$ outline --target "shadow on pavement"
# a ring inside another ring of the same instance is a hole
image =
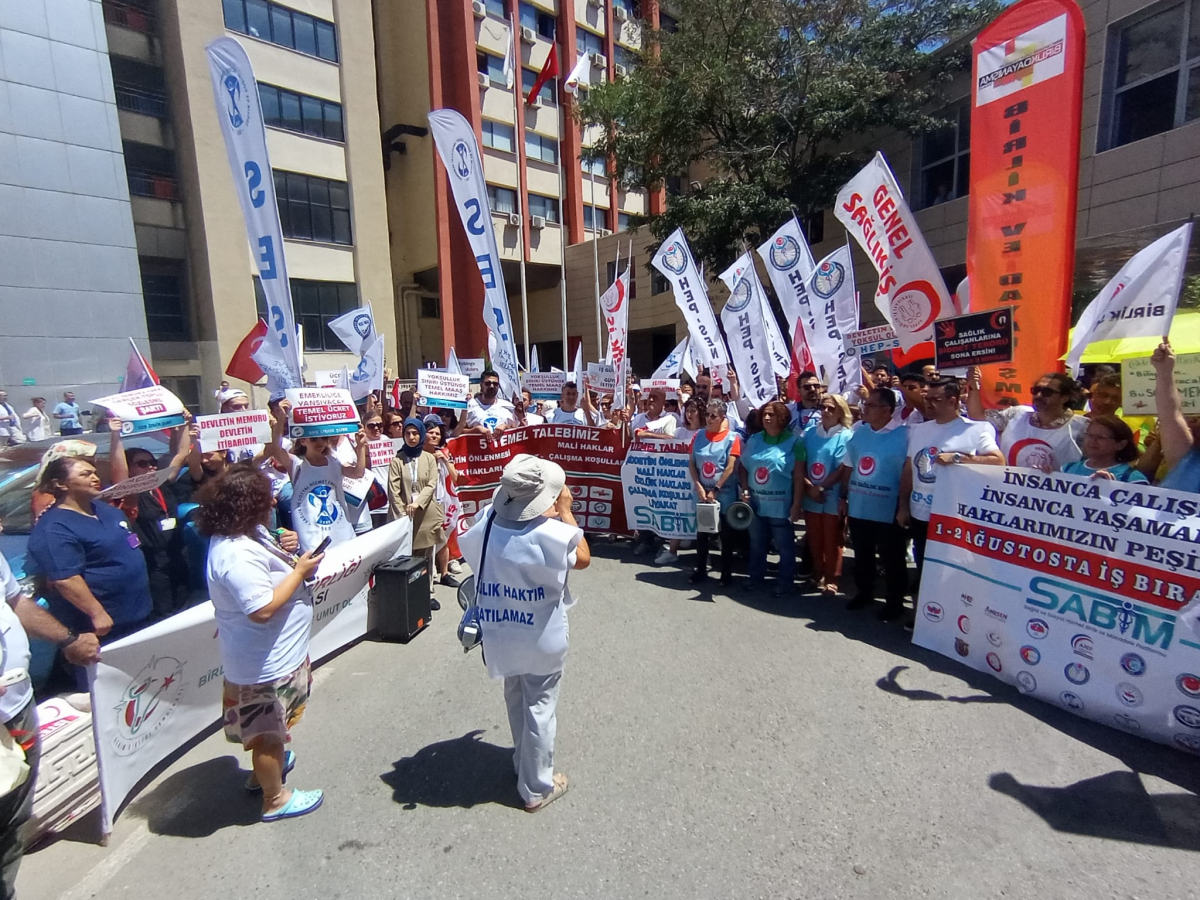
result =
[[[457,738],[428,745],[414,755],[395,762],[393,771],[381,775],[381,780],[392,788],[394,801],[410,811],[418,806],[468,808],[489,803],[522,810],[513,767],[513,751],[511,747],[502,747],[480,740],[485,731],[476,730]]]
[[[202,762],[171,775],[151,791],[130,804],[127,813],[144,819],[153,834],[192,838],[208,837],[223,828],[253,825],[261,821],[261,795],[245,791],[244,784],[249,772],[241,767],[238,759],[230,755]]]
[[[1200,851],[1200,798],[1189,794],[1150,795],[1135,772],[1115,771],[1060,788],[1020,784],[1010,773],[996,773],[989,778],[989,785],[993,790],[1017,800],[1042,818],[1056,831],[1086,836],[1195,851]]]

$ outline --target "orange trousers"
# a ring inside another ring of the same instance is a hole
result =
[[[831,580],[840,577],[842,570],[843,546],[843,535],[840,516],[832,514],[805,512],[804,516],[808,543],[812,559],[814,579],[822,579]]]

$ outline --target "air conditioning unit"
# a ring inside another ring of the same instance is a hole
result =
[[[486,15],[486,4],[481,0],[473,0],[471,5],[474,18],[484,18]]]
[[[593,66],[598,67],[604,70],[607,70],[608,61],[606,56],[603,54],[598,52],[594,52],[589,55]]]
[[[543,98],[540,93],[530,101],[529,101],[528,105],[537,108],[541,108],[546,105]]]
[[[604,0],[587,0],[587,5],[594,8],[603,10],[604,6]]]
[[[627,74],[627,69],[624,65],[620,64],[615,64],[614,68],[615,76],[619,78],[624,78]]]
[[[521,40],[526,43],[533,44],[537,35],[533,29],[528,27],[522,26],[520,32]]]
[[[605,228],[600,228],[597,233],[600,237],[604,237],[608,236],[612,234],[612,232]]]
[[[535,215],[530,218],[531,229],[543,229],[546,224],[546,220],[544,216]]]
[[[521,223],[521,218],[519,214],[515,213],[509,213],[508,216],[508,225],[520,227]]]
[[[489,74],[485,72],[477,72],[477,80],[480,87],[487,87],[490,82]]]
[[[621,22],[629,21],[629,12],[624,7],[614,7],[613,12],[613,16],[616,21]]]

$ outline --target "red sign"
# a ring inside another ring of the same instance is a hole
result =
[[[342,422],[350,418],[356,417],[357,413],[353,406],[331,405],[317,406],[293,407],[292,412],[292,419],[294,424],[299,425],[313,424],[329,422]]]
[[[135,406],[136,414],[140,417],[166,413],[166,405],[159,403],[152,404],[142,405]]]
[[[482,504],[489,502],[498,485],[504,466],[517,454],[526,453],[550,460],[563,467],[574,500],[573,511],[579,526],[589,532],[628,533],[620,471],[627,451],[621,430],[569,425],[534,425],[509,430],[493,439],[478,435],[464,435],[449,442],[448,447],[459,475],[458,494],[462,509],[459,531],[464,531]]]
[[[973,72],[968,241],[968,269],[972,312],[1013,306],[1014,346],[1012,361],[984,366],[983,393],[989,406],[1028,403],[1030,388],[1044,373],[1061,370],[1060,358],[1066,351],[1073,283],[1085,27],[1079,7],[1070,0],[1021,0],[999,16],[973,42]]]

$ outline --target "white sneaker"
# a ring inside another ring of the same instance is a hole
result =
[[[654,561],[656,565],[665,565],[677,563],[679,559],[678,555],[673,553],[668,550],[663,550],[655,559]]]
[[[463,568],[461,563],[456,559],[452,559],[448,564],[448,569],[449,573],[456,576],[462,574]]]

